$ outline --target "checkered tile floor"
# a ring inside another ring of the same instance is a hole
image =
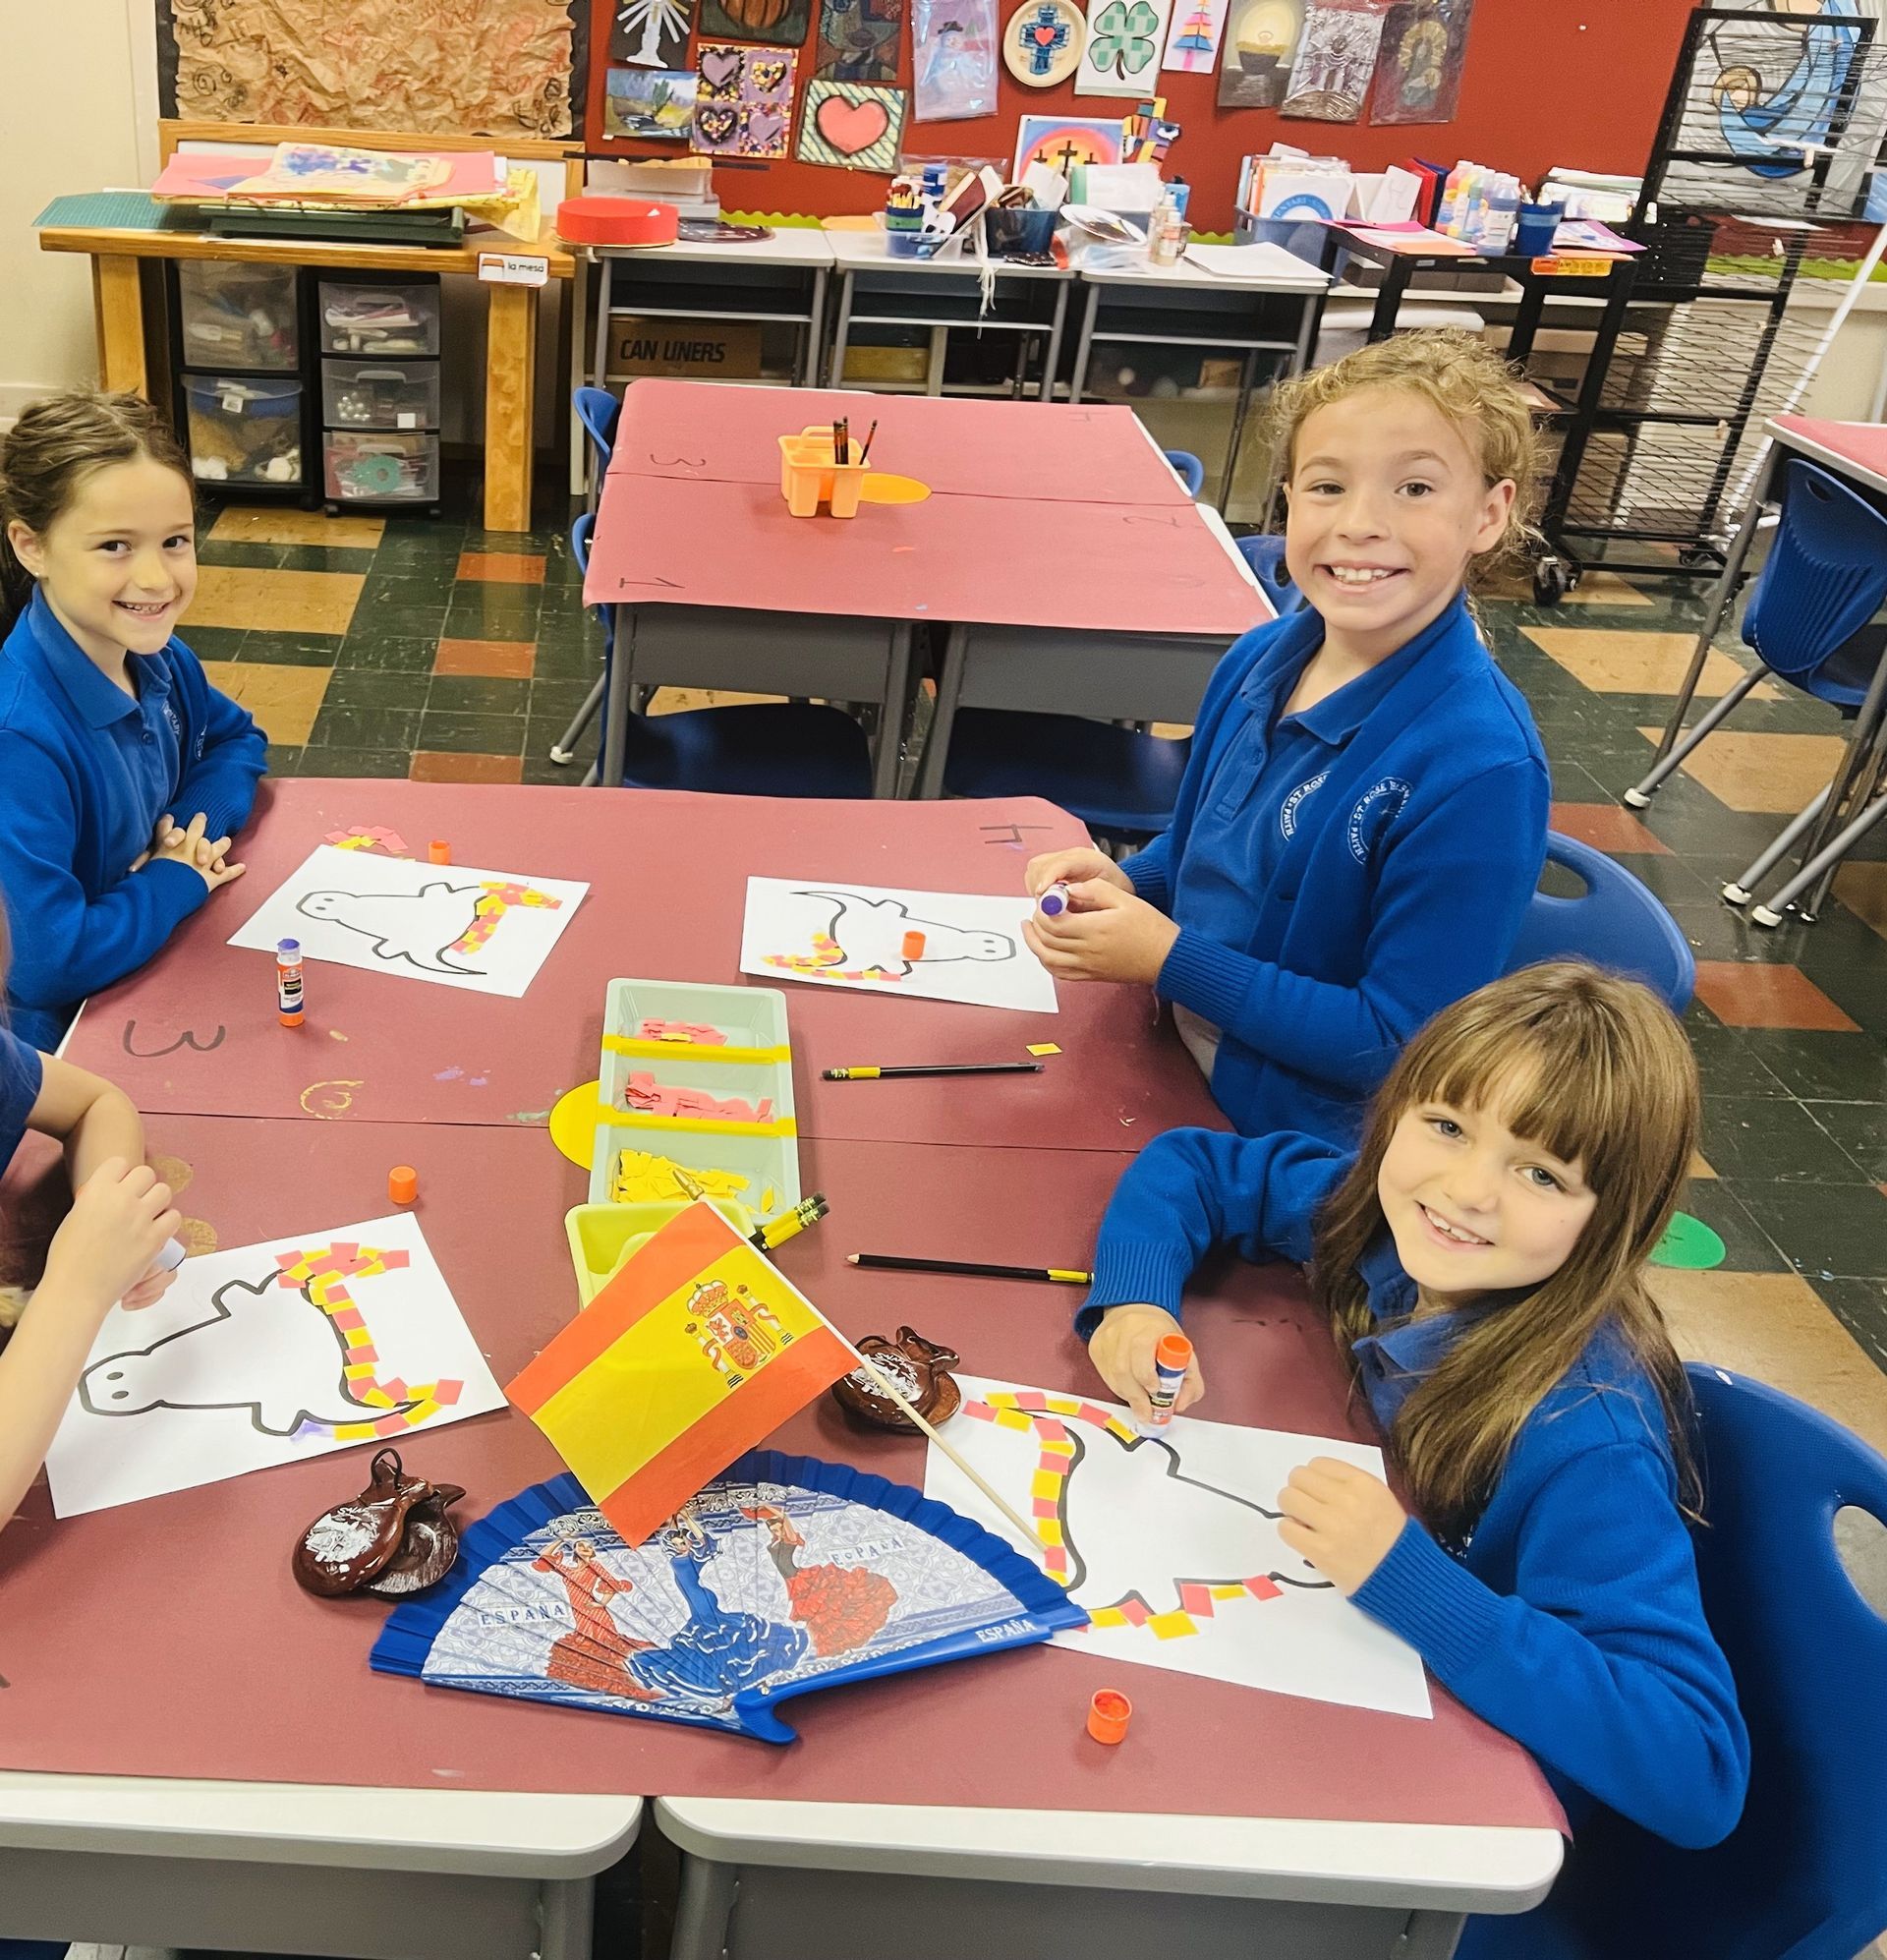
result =
[[[1831,711],[1783,687],[1763,687],[1640,818],[1619,805],[1618,793],[1641,774],[1687,660],[1701,599],[1693,585],[1598,577],[1557,610],[1536,610],[1518,593],[1484,605],[1497,656],[1531,701],[1555,770],[1555,827],[1619,857],[1663,896],[1698,952],[1698,996],[1687,1017],[1707,1087],[1704,1146],[1685,1206],[1722,1236],[1728,1258],[1716,1271],[1661,1273],[1659,1291],[1686,1346],[1804,1394],[1887,1450],[1887,826],[1844,874],[1820,923],[1765,933],[1720,903],[1716,891],[1827,778],[1842,738]],[[244,701],[268,732],[276,773],[532,783],[579,780],[594,749],[594,731],[573,771],[553,767],[546,755],[596,677],[600,649],[561,529],[487,536],[463,519],[325,518],[281,507],[205,512],[200,591],[184,630],[219,684]],[[1724,690],[1749,656],[1727,630],[1705,676],[1705,698]]]

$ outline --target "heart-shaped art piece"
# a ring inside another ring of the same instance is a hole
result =
[[[754,151],[765,151],[782,139],[785,125],[782,116],[772,108],[753,106],[748,111],[745,138],[747,146]]]
[[[763,93],[771,93],[778,89],[786,78],[788,71],[786,62],[776,57],[751,58],[748,69],[748,77],[756,90]]]
[[[696,119],[697,134],[702,140],[715,144],[724,144],[734,136],[738,122],[738,113],[733,107],[712,104],[697,108]]]
[[[820,136],[840,155],[855,156],[868,150],[885,136],[890,125],[889,114],[884,103],[873,98],[850,103],[841,96],[831,94],[820,102],[815,113],[815,125]]]
[[[715,90],[728,89],[738,80],[742,58],[740,49],[721,46],[709,46],[701,49],[699,70],[702,81]]]

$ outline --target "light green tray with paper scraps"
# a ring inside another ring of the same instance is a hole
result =
[[[566,1212],[566,1231],[582,1304],[587,1307],[624,1263],[692,1200],[616,1204],[584,1204]],[[748,1208],[732,1199],[715,1200],[714,1208],[744,1236],[751,1234],[757,1222]]]

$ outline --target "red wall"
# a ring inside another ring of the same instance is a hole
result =
[[[1448,164],[1463,155],[1533,181],[1554,165],[1634,173],[1643,168],[1691,0],[1478,0],[1471,23],[1458,118],[1451,124],[1386,128],[1284,119],[1272,110],[1220,110],[1216,105],[1218,76],[1161,75],[1171,116],[1184,127],[1167,170],[1193,185],[1192,220],[1204,229],[1229,229],[1239,159],[1277,140],[1345,155],[1358,169],[1374,169],[1415,153]],[[888,180],[882,176],[784,161],[771,164],[715,164],[715,186],[724,208],[827,215],[879,208]],[[910,154],[1013,155],[1017,118],[1026,112],[1101,116],[1126,112],[1132,104],[1074,94],[1071,82],[1044,90],[1022,88],[1002,73],[998,114],[969,122],[906,124],[904,146]],[[586,129],[600,132],[610,0],[595,0]],[[675,155],[678,145],[593,138],[587,145],[596,154]],[[898,82],[909,86],[909,27],[905,29]],[[801,52],[801,84],[808,80],[816,34]],[[996,0],[999,25],[1005,23],[1017,0]]]

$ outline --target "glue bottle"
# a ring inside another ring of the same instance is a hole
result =
[[[294,939],[283,939],[277,943],[277,966],[278,1017],[281,1025],[292,1028],[302,1025],[305,1018],[305,1007],[303,977],[303,954],[300,942]]]

